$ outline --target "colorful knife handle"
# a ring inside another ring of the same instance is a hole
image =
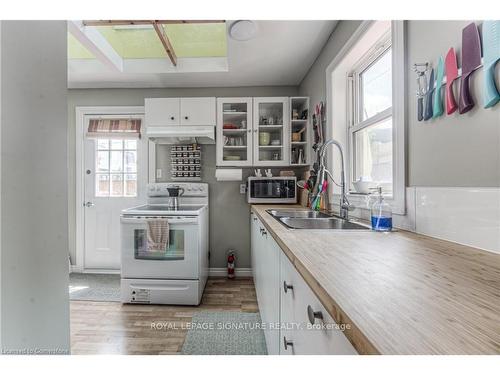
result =
[[[495,84],[495,64],[490,65],[492,66],[485,67],[484,72],[484,108],[488,108],[493,107],[496,103],[500,101],[500,94]]]
[[[453,85],[454,80],[452,81],[448,81],[447,79],[446,86],[446,106],[447,114],[449,115],[456,111],[457,107],[457,105],[455,99],[452,85]]]
[[[433,117],[435,118],[440,116],[444,113],[442,102],[441,88],[442,84],[438,82],[434,93],[433,110]]]
[[[470,89],[469,85],[470,77],[472,74],[472,72],[466,75],[462,75],[460,91],[459,106],[459,114],[463,114],[467,112],[474,107],[475,104],[470,93]]]

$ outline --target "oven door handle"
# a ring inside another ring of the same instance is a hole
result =
[[[141,217],[121,217],[121,222],[123,223],[134,224],[144,224],[147,220],[152,219],[156,219],[156,217],[147,217],[149,218]],[[169,224],[198,224],[198,219],[195,217],[191,218],[167,218]],[[158,217],[159,220],[162,217]]]

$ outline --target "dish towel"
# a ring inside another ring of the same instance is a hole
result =
[[[147,251],[166,251],[169,243],[169,225],[167,219],[153,219],[147,221]]]

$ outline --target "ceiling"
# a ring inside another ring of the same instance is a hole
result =
[[[161,43],[154,38],[154,31],[142,28],[139,31],[145,34],[139,38],[130,36],[137,35],[137,30],[127,36],[127,30],[122,30],[111,27],[97,27],[99,31],[123,60],[123,72],[113,70],[93,57],[92,53],[85,49],[71,34],[68,38],[68,84],[69,88],[117,88],[140,87],[225,87],[246,86],[295,85],[299,84],[318,55],[338,21],[255,21],[258,29],[256,37],[248,41],[237,41],[228,36],[221,35],[221,27],[228,29],[232,22],[227,20],[226,24],[198,25],[189,32],[182,32],[182,25],[167,25],[165,29],[179,58],[177,67],[173,66],[162,49]],[[141,46],[141,40],[149,40],[146,46]],[[148,51],[144,56],[140,56],[144,51]],[[196,39],[196,43],[189,42]]]

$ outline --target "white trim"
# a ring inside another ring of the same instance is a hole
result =
[[[84,208],[82,203],[85,201],[84,190],[84,180],[83,176],[84,170],[84,157],[83,157],[85,134],[85,116],[92,115],[144,115],[144,106],[95,106],[89,107],[77,106],[75,109],[76,122],[75,123],[75,177],[76,183],[75,188],[75,263],[73,266],[78,270],[84,270]]]
[[[393,123],[401,126],[393,126],[393,139],[396,145],[393,150],[393,198],[386,201],[392,206],[393,213],[404,215],[406,211],[405,202],[405,187],[406,183],[405,174],[406,157],[405,152],[406,140],[405,136],[406,128],[406,76],[405,72],[406,54],[405,42],[406,30],[404,21],[391,21],[391,41],[393,52],[392,56],[393,60]],[[333,94],[332,75],[334,71],[360,39],[376,21],[363,21],[328,66],[325,73],[327,93],[326,94],[327,99],[326,112],[327,124],[331,124],[335,108],[333,108]],[[365,196],[360,197],[355,195],[350,195],[349,199],[352,204],[364,209]],[[335,204],[341,197],[337,194],[330,194],[329,201]],[[331,138],[332,131],[331,126],[326,126],[326,138]],[[328,150],[327,159],[330,166],[332,162],[332,155],[330,150]],[[352,166],[348,165],[346,169],[350,171]],[[349,147],[346,154],[347,156],[351,152]]]
[[[393,110],[392,114],[393,122],[393,140],[397,146],[393,148],[393,190],[391,203],[393,212],[404,215],[406,212],[406,206],[405,202],[406,196],[406,145],[407,109],[406,90],[407,86],[405,69],[407,60],[406,43],[406,25],[405,21],[391,21],[391,35],[393,67],[393,91],[392,95],[393,99]]]
[[[72,265],[71,268],[71,272],[78,273],[83,273],[106,274],[120,274],[121,272],[120,270],[112,269],[86,269],[84,270],[76,266]],[[227,277],[227,268],[209,268],[208,277]],[[252,268],[235,268],[235,275],[238,277],[252,277]]]
[[[67,21],[68,31],[85,47],[95,56],[99,62],[110,68],[114,71],[121,72],[123,71],[123,60],[107,40],[95,27],[89,26],[84,26],[82,21]]]
[[[122,65],[121,72],[131,74],[167,74],[190,73],[214,73],[218,72],[222,73],[230,71],[229,70],[227,57],[212,57],[198,58],[194,57],[186,58],[179,58],[177,61],[177,66],[173,66],[170,60],[166,58],[138,59],[122,59]],[[72,74],[82,75],[91,74],[102,74],[106,72],[107,68],[98,59],[68,59],[68,71]]]
[[[227,268],[209,268],[209,272],[208,276],[211,277],[226,277],[227,275]],[[238,277],[252,277],[252,269],[250,268],[235,268],[235,275]]]
[[[156,181],[156,143],[150,140],[148,140],[148,183],[155,183]]]
[[[72,265],[71,269],[71,273],[93,274],[121,274],[121,270],[113,269],[85,269],[83,270],[78,268]]]

